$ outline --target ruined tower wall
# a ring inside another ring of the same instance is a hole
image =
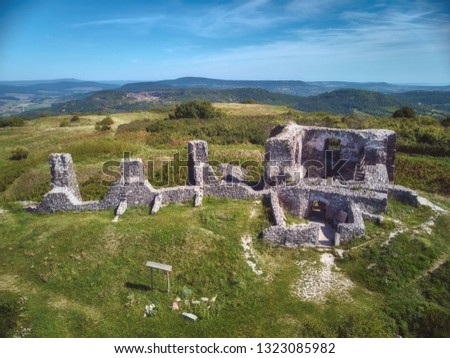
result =
[[[340,158],[355,162],[359,161],[361,153],[364,147],[365,141],[361,134],[350,131],[346,131],[324,128],[306,128],[304,132],[302,163],[311,160],[324,161],[324,153],[326,149],[326,143],[328,139],[333,138],[339,139],[341,143],[341,147]]]
[[[49,155],[49,161],[51,177],[51,189],[60,188],[66,188],[76,199],[81,200],[81,197],[73,165],[73,161],[71,155],[67,153],[54,153]]]
[[[299,126],[295,124],[290,124],[284,127],[279,127],[267,141],[266,148],[265,178],[268,185],[274,185],[290,178],[303,178],[308,170],[308,176],[325,177],[327,163],[325,161],[326,156],[327,144],[330,139],[337,139],[340,143],[340,149],[333,159],[333,163],[328,163],[332,168],[340,158],[348,161],[346,169],[346,180],[353,176],[356,166],[373,165],[381,164],[385,165],[388,173],[389,180],[393,181],[393,175],[395,155],[395,146],[396,136],[394,132],[387,130],[348,130],[303,126]]]
[[[201,186],[205,184],[209,184],[218,181],[216,177],[213,170],[208,161],[208,145],[206,141],[200,140],[188,141],[188,184],[190,185]]]

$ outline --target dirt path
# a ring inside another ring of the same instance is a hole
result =
[[[252,246],[252,237],[248,235],[241,237],[241,246],[242,246],[244,250],[243,254],[244,258],[245,259],[247,264],[253,271],[256,275],[260,275],[264,272],[263,271],[257,268],[257,264],[255,254],[255,252]]]
[[[419,280],[425,277],[439,269],[441,266],[448,262],[449,258],[449,256],[450,255],[446,254],[440,258],[436,261],[434,262],[431,268],[420,275],[416,280]]]

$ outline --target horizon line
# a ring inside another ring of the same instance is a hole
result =
[[[177,78],[155,79],[129,79],[125,80],[121,79],[81,79],[73,77],[52,78],[40,79],[9,79],[5,80],[1,79],[0,83],[9,82],[23,82],[68,81],[93,82],[117,82],[134,83],[157,82],[170,81],[188,78],[206,79],[210,80],[227,81],[239,81],[262,82],[262,81],[269,82],[275,82],[279,81],[288,82],[290,81],[295,82],[315,83],[326,82],[336,82],[353,83],[366,84],[370,83],[377,84],[383,84],[403,86],[450,86],[450,83],[446,83],[440,82],[441,83],[425,82],[388,82],[383,80],[375,81],[335,80],[313,80],[291,79],[228,79],[208,77],[198,76],[182,76]]]

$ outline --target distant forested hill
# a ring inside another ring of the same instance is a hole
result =
[[[420,90],[418,91],[413,91],[395,94],[394,97],[400,100],[409,102],[415,107],[441,111],[450,112],[450,91],[428,91]]]
[[[284,105],[295,107],[298,103],[299,97],[274,93],[264,90],[253,88],[231,89],[222,90],[200,89],[150,89],[142,84],[137,84],[137,88],[145,88],[148,90],[141,90],[134,92],[124,91],[123,86],[120,90],[96,92],[86,97],[61,103],[54,103],[52,107],[41,110],[25,112],[24,116],[32,118],[37,116],[42,113],[50,114],[73,113],[94,113],[98,112],[109,113],[124,111],[143,110],[158,107],[174,105],[178,103],[198,99],[214,102],[242,102],[248,100],[252,100],[259,103]]]
[[[373,115],[388,115],[392,114],[392,109],[409,104],[406,100],[401,100],[394,97],[377,92],[364,90],[346,89],[341,89],[321,94],[317,96],[313,96],[300,99],[297,108],[303,111],[310,112],[314,112],[321,111],[339,114],[350,114],[356,111],[362,112]]]
[[[198,99],[216,102],[241,102],[249,100],[263,104],[284,105],[307,112],[327,112],[344,115],[359,112],[374,116],[382,116],[391,115],[394,110],[403,106],[413,107],[419,115],[428,115],[437,118],[444,118],[450,114],[450,86],[431,86],[397,85],[382,82],[376,83],[362,83],[329,81],[317,82],[293,81],[275,81],[225,80],[195,77],[186,77],[178,79],[149,82],[128,83],[119,88],[119,84],[103,83],[70,79],[49,81],[24,81],[0,82],[0,116],[17,115],[32,118],[45,114],[113,112],[143,110],[158,107],[174,105],[181,102]]]
[[[443,117],[449,114],[448,99],[450,92],[436,91],[419,91],[393,95],[389,95],[378,92],[354,89],[342,89],[320,94],[316,96],[303,97],[272,92],[257,88],[214,89],[196,88],[172,88],[167,84],[149,83],[128,84],[116,90],[94,92],[82,97],[64,102],[55,103],[49,108],[25,112],[24,116],[32,118],[44,113],[50,114],[73,113],[111,113],[123,111],[145,110],[157,107],[169,106],[188,101],[199,99],[214,102],[238,102],[251,101],[262,104],[283,105],[307,112],[326,112],[345,115],[360,112],[374,116],[390,116],[396,108],[410,106],[414,108],[418,114],[431,115],[438,117]]]
[[[41,95],[50,93],[56,95],[69,95],[79,93],[83,93],[102,90],[113,89],[119,87],[116,85],[89,81],[67,80],[60,80],[62,81],[35,83],[31,82],[31,84],[24,82],[0,82],[0,94],[12,93],[17,94],[30,94],[34,95],[41,94]]]
[[[252,88],[258,88],[267,90],[273,92],[301,96],[312,96],[340,89],[357,89],[380,92],[386,94],[398,93],[418,90],[431,91],[450,91],[450,86],[432,86],[404,85],[392,84],[384,82],[356,82],[334,81],[323,81],[309,82],[297,80],[228,80],[194,77],[184,77],[177,79],[126,85],[122,89],[129,90],[140,90],[146,84],[149,86],[169,86],[173,88],[194,88],[217,89]]]

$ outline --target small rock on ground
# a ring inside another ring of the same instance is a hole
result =
[[[198,318],[195,314],[184,312],[182,314],[183,317],[190,319],[194,321],[196,321]]]

